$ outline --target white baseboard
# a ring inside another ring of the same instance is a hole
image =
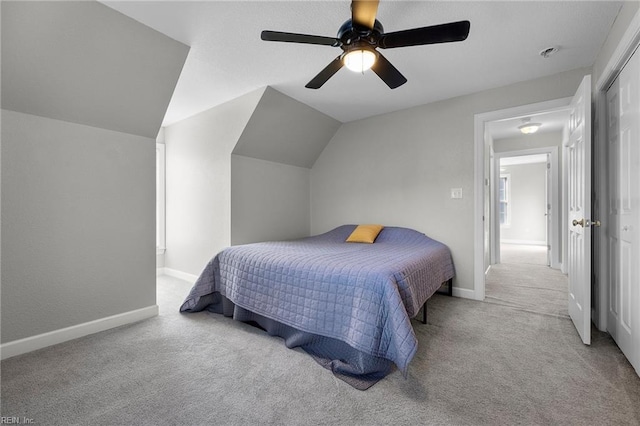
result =
[[[477,300],[476,296],[475,295],[475,291],[473,290],[461,288],[453,287],[453,296],[468,299]]]
[[[147,319],[158,315],[159,309],[157,305],[152,305],[147,307],[111,316],[53,331],[5,343],[0,345],[0,359],[5,359],[68,341],[113,328]]]
[[[166,275],[187,281],[191,283],[195,283],[199,276],[169,268],[164,267],[166,268],[160,268],[158,269],[162,269],[162,274]]]

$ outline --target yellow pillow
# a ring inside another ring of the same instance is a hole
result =
[[[346,242],[367,243],[373,244],[378,235],[384,227],[381,225],[373,225],[358,225],[356,228],[347,239]]]

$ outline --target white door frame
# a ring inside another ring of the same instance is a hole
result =
[[[485,296],[484,237],[484,186],[488,171],[485,171],[485,129],[488,122],[507,119],[522,116],[527,116],[547,112],[559,111],[567,109],[571,101],[570,97],[526,105],[478,114],[474,115],[474,157],[475,161],[474,170],[474,187],[475,191],[474,204],[474,300],[484,300]],[[564,210],[561,221],[566,221],[566,216]]]
[[[561,260],[562,244],[560,236],[560,228],[561,218],[557,213],[561,211],[560,204],[560,178],[559,173],[558,150],[557,146],[546,147],[494,153],[494,157],[496,176],[492,176],[492,191],[495,193],[498,189],[496,183],[499,176],[500,164],[500,160],[503,158],[542,154],[549,154],[549,162],[551,165],[551,179],[548,183],[548,187],[550,191],[550,201],[551,217],[550,221],[551,235],[551,241],[547,241],[547,245],[550,246],[550,267],[556,269],[561,269]],[[492,225],[492,239],[495,245],[497,253],[499,253],[500,239],[500,235],[499,218],[494,216]],[[496,255],[495,260],[499,262],[500,256]],[[494,204],[498,203],[497,196]]]
[[[595,122],[593,135],[595,139],[594,143],[593,156],[597,159],[594,165],[593,187],[597,197],[592,215],[597,218],[608,218],[607,202],[609,193],[608,188],[607,169],[606,119],[607,107],[606,93],[609,88],[626,63],[640,45],[640,11],[638,11],[633,18],[595,85],[594,93],[595,101]],[[597,270],[595,275],[597,288],[597,301],[596,306],[597,312],[592,312],[592,320],[600,331],[607,331],[607,316],[609,268],[608,261],[609,257],[607,244],[597,243],[593,249],[597,250],[595,264]],[[599,230],[605,236],[608,232],[608,225],[605,220]]]

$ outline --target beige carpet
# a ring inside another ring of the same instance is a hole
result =
[[[536,245],[530,245],[512,244],[500,243],[500,257],[501,263],[518,264],[526,264],[547,265],[547,250],[546,246]]]
[[[541,265],[501,263],[497,265],[492,265],[486,278],[485,297],[486,302],[509,306],[525,311],[564,317],[569,317],[568,304],[567,277],[560,271]]]
[[[558,270],[551,269],[547,265],[547,250],[545,246],[510,244],[502,243],[500,247],[500,264],[492,265],[486,279],[485,301],[492,303],[504,305],[530,312],[564,317],[568,317],[568,286],[567,277]]]

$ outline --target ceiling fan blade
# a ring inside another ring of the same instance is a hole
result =
[[[378,42],[378,47],[383,48],[393,48],[420,45],[462,41],[466,39],[469,33],[470,25],[469,20],[449,23],[426,27],[418,28],[382,34]]]
[[[352,16],[352,22],[360,26],[373,29],[376,18],[379,0],[353,0],[351,4]]]
[[[339,55],[327,66],[308,83],[305,86],[306,88],[315,89],[319,88],[330,78],[338,71],[342,68],[344,64],[340,57],[343,55]]]
[[[261,32],[261,39],[267,41],[289,42],[333,46],[339,46],[340,42],[337,38],[330,37],[302,34],[266,30]]]
[[[408,81],[386,58],[378,52],[378,56],[376,61],[371,69],[392,89],[394,89],[402,85]]]

